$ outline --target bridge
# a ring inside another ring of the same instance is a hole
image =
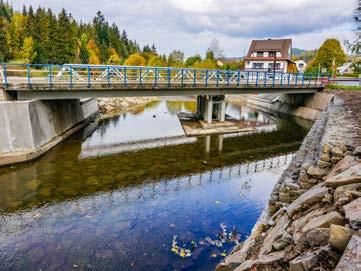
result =
[[[255,94],[274,93],[303,94],[316,93],[324,88],[324,76],[277,72],[203,69],[187,68],[159,67],[122,66],[114,65],[94,65],[72,64],[57,65],[47,64],[10,64],[2,63],[0,67],[0,76],[2,89],[16,100],[52,100],[107,97],[135,97],[158,96],[180,96],[197,95],[197,115],[203,118],[210,124],[214,118],[218,118],[222,123],[225,119],[225,106],[224,95],[229,94]]]
[[[111,97],[163,96],[196,95],[256,94],[267,93],[315,93],[323,88],[323,76],[274,72],[242,71],[184,68],[160,67],[139,67],[108,65],[93,65],[73,64],[55,65],[49,64],[45,65],[39,64],[0,64],[0,77],[3,89],[13,95],[19,100],[38,99],[59,99]]]

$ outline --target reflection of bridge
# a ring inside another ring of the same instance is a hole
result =
[[[279,156],[253,162],[235,165],[218,169],[214,169],[210,171],[181,178],[171,179],[166,181],[156,182],[152,182],[148,184],[143,184],[139,186],[119,190],[115,193],[118,199],[120,198],[127,202],[132,202],[154,198],[157,196],[162,196],[169,195],[169,193],[176,193],[179,191],[183,191],[205,183],[226,181],[236,177],[242,177],[254,173],[263,172],[261,171],[276,169],[289,164],[295,154],[287,154],[285,155]],[[251,187],[251,180],[247,179],[240,183],[241,189],[241,194],[246,193]]]
[[[264,93],[274,92],[281,93],[314,93],[323,88],[323,77],[300,74],[259,72],[201,69],[158,67],[137,67],[106,65],[88,65],[76,64],[54,65],[8,64],[0,64],[0,76],[3,87],[6,91],[16,93],[17,98],[21,100],[34,99],[62,99],[96,97],[137,96],[168,96],[191,95],[214,95],[237,94]]]

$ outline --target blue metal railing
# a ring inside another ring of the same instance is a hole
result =
[[[62,65],[44,64],[22,64],[0,63],[0,79],[4,88],[10,87],[15,84],[24,88],[31,89],[35,87],[40,88],[63,88],[67,86],[70,89],[78,87],[84,88],[117,87],[121,88],[134,87],[144,87],[148,86],[154,88],[167,86],[168,88],[177,87],[218,87],[265,87],[269,88],[286,87],[292,88],[297,87],[306,87],[323,86],[325,75],[307,74],[306,79],[304,74],[295,73],[247,71],[239,70],[234,71],[229,70],[182,68],[164,67],[150,67],[103,65],[67,64]],[[305,84],[305,80],[308,80],[308,84]]]

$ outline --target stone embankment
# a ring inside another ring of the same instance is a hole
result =
[[[270,199],[268,207],[255,226],[249,238],[218,266],[216,270],[289,270],[294,271],[317,270],[333,270],[344,271],[361,270],[361,149],[359,137],[360,129],[358,113],[361,96],[345,99],[340,95],[336,95],[327,110],[323,112],[315,123],[287,170],[283,174],[276,185]]]
[[[123,98],[101,98],[97,99],[98,107],[100,112],[104,114],[110,114],[118,112],[116,111],[132,108],[132,107],[146,104],[152,101],[155,101],[160,100],[156,97],[144,97],[130,98],[127,97]]]

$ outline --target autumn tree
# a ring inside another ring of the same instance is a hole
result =
[[[101,64],[101,62],[99,56],[100,55],[99,50],[95,43],[93,39],[90,39],[88,42],[87,46],[87,50],[89,54],[89,64]]]
[[[346,60],[346,56],[343,50],[339,41],[340,40],[338,40],[334,38],[330,38],[325,41],[319,49],[316,54],[314,64],[312,65],[318,66],[318,65],[322,68],[327,68],[329,71],[332,67],[333,63],[334,60],[336,65],[340,65],[344,63]]]
[[[24,40],[23,45],[19,54],[19,60],[20,60],[24,63],[33,63],[34,60],[37,56],[34,39],[31,37],[26,37]]]
[[[115,65],[119,65],[120,63],[120,59],[118,54],[114,48],[111,48],[109,55],[110,55],[110,56],[107,62],[109,64]]]
[[[185,66],[188,67],[192,67],[196,62],[200,63],[202,60],[201,56],[198,54],[194,56],[192,56],[186,59]]]
[[[146,64],[146,60],[138,53],[137,53],[129,56],[124,63],[124,65],[131,66],[145,66]]]

